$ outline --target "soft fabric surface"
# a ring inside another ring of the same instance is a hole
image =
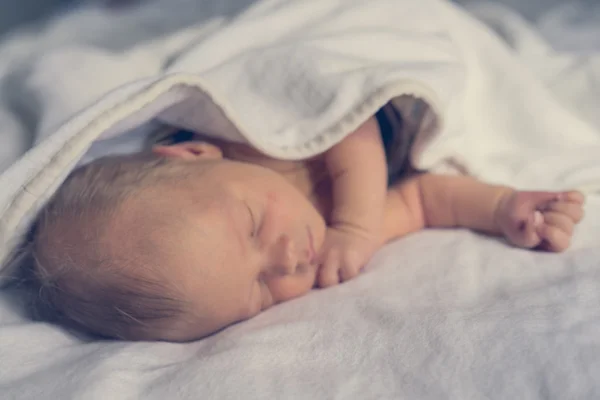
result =
[[[0,49],[3,105],[0,114],[8,168],[0,177],[0,249],[6,258],[36,212],[72,167],[83,160],[109,152],[135,150],[153,126],[145,124],[129,136],[121,134],[154,117],[193,128],[210,126],[209,133],[249,141],[273,155],[296,159],[328,148],[386,100],[412,93],[427,99],[442,129],[434,136],[426,129],[413,160],[421,167],[464,170],[485,180],[535,188],[579,187],[589,194],[586,219],[578,231],[572,251],[557,256],[512,249],[499,241],[462,231],[418,233],[386,247],[375,258],[364,275],[349,283],[284,304],[210,338],[190,344],[89,342],[49,325],[30,322],[23,313],[24,296],[15,288],[0,291],[0,394],[9,399],[69,398],[80,399],[310,398],[479,399],[595,398],[599,395],[600,315],[600,200],[596,194],[600,184],[600,126],[574,99],[600,99],[592,85],[578,86],[567,72],[557,73],[560,62],[577,60],[577,55],[545,51],[549,46],[527,23],[505,9],[482,4],[471,10],[508,38],[516,53],[479,23],[448,3],[433,1],[296,1],[264,1],[239,16],[242,2],[151,2],[118,18],[90,8],[53,22],[43,31],[13,38]],[[208,102],[198,105],[200,90],[182,89],[180,84],[202,88],[226,110],[227,119]],[[543,65],[556,66],[556,74],[542,74]],[[22,155],[33,142],[37,146]]]

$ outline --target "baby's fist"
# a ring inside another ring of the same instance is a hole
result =
[[[357,276],[376,250],[376,241],[367,235],[362,235],[336,228],[328,228],[326,235],[325,242],[321,250],[319,257],[320,268],[318,274],[318,283],[320,287],[325,288],[351,279]]]
[[[579,192],[575,191],[567,192],[528,192],[514,191],[503,198],[496,212],[496,220],[507,239],[516,246],[526,248],[536,248],[553,252],[561,252],[569,248],[575,225],[579,223],[583,217],[584,196]]]

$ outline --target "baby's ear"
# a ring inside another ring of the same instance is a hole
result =
[[[213,145],[205,142],[195,141],[191,142],[185,142],[167,146],[167,145],[155,145],[152,150],[154,154],[161,156],[168,157],[179,158],[185,160],[194,160],[202,158],[213,159],[222,158],[222,153],[219,147]]]

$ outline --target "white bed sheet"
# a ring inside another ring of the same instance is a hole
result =
[[[600,258],[600,198],[590,197],[586,220],[577,233],[573,251],[562,255],[547,255],[506,248],[503,243],[466,232],[422,232],[384,248],[361,278],[330,290],[326,300],[322,291],[277,307],[252,320],[207,339],[192,344],[103,343],[82,341],[50,325],[29,322],[23,312],[22,301],[14,289],[0,291],[0,399],[259,399],[269,392],[269,398],[302,399],[507,399],[592,399],[600,397]],[[527,22],[506,9],[479,3],[469,7],[508,39],[523,62],[539,74],[565,103],[600,128],[591,104],[600,105],[600,67],[596,62],[600,46],[578,38],[585,25],[565,11],[543,7]],[[27,146],[28,126],[21,121],[10,121],[0,116],[1,123],[12,134],[1,138],[6,161],[16,159]],[[593,2],[572,2],[568,12],[576,9],[589,20],[589,30],[600,25],[600,18],[591,21]]]

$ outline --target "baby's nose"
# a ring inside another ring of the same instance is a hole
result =
[[[272,252],[272,257],[271,264],[273,273],[281,275],[286,275],[295,273],[298,261],[297,258],[294,243],[287,235],[282,235],[278,240]]]

